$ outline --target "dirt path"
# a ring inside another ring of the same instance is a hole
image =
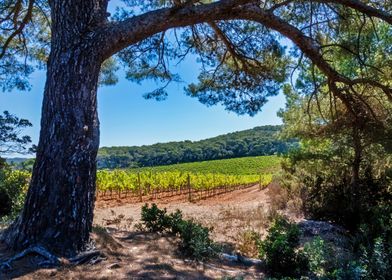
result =
[[[189,219],[192,218],[206,226],[213,228],[212,233],[212,237],[215,241],[233,244],[237,241],[238,236],[241,232],[251,229],[263,233],[265,226],[265,217],[269,204],[269,200],[266,189],[260,191],[258,185],[255,186],[223,194],[193,203],[188,202],[181,198],[166,198],[150,202],[156,203],[161,208],[166,208],[170,212],[180,209],[183,213],[185,218]],[[140,214],[142,205],[146,203],[135,202],[131,204],[121,204],[124,202],[113,200],[107,201],[99,200],[95,212],[94,223],[101,226],[114,228],[124,230],[132,230],[134,225],[140,222]]]
[[[94,265],[71,266],[65,262],[63,266],[53,269],[37,269],[37,264],[44,260],[38,256],[29,256],[13,264],[14,268],[11,272],[5,273],[0,272],[0,280],[17,279],[29,280],[52,279],[104,280],[121,279],[266,279],[260,267],[246,267],[236,263],[223,262],[217,259],[210,260],[202,263],[189,260],[179,252],[179,239],[169,235],[142,232],[139,227],[141,207],[145,204],[138,202],[131,202],[125,198],[118,200],[98,200],[94,220],[95,227],[92,236],[98,250],[104,254],[105,259]],[[302,233],[301,244],[312,239],[316,236],[320,236],[333,247],[335,256],[350,256],[351,248],[351,240],[344,229],[326,222],[308,220],[304,220],[302,216],[298,216],[294,208],[287,207],[283,212],[279,210],[279,204],[285,199],[285,192],[271,183],[266,189],[260,190],[257,185],[245,189],[237,190],[193,203],[187,202],[185,197],[170,197],[154,201],[161,208],[166,208],[170,212],[180,209],[186,219],[194,219],[202,224],[211,228],[211,236],[214,241],[220,243],[226,253],[234,253],[239,251],[246,256],[250,257],[258,255],[257,246],[252,246],[246,236],[252,236],[249,231],[256,231],[262,239],[274,214],[279,211],[291,218],[299,224]],[[0,260],[4,260],[15,254],[7,251],[4,245],[0,244]]]
[[[42,260],[38,257],[25,258],[14,264],[14,270],[9,273],[0,273],[0,279],[22,279],[26,280],[37,279],[92,279],[97,280],[116,279],[223,279],[227,277],[234,279],[264,279],[263,273],[256,267],[246,267],[224,263],[216,260],[205,263],[196,263],[186,259],[178,251],[178,239],[168,236],[142,232],[135,230],[135,226],[140,220],[140,213],[143,203],[121,204],[125,201],[110,200],[112,201],[98,200],[94,220],[96,227],[93,236],[98,248],[105,254],[106,259],[97,265],[65,266],[55,269],[35,269],[35,265]],[[261,233],[265,230],[266,214],[269,204],[267,190],[259,190],[258,185],[249,188],[235,191],[193,203],[186,202],[183,198],[175,197],[154,201],[160,207],[166,207],[169,212],[180,209],[186,218],[192,218],[206,226],[212,227],[212,239],[224,245],[227,252],[234,252],[240,234],[247,230],[254,230]],[[2,250],[0,247],[0,258]]]

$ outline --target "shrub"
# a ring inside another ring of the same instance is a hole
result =
[[[309,242],[304,245],[304,253],[308,261],[309,266],[309,270],[314,276],[318,278],[326,276],[327,272],[327,264],[328,260],[327,251],[326,245],[323,239],[317,236],[316,238]]]
[[[182,227],[183,218],[182,213],[181,211],[177,209],[174,213],[169,214],[167,223],[172,234],[177,234],[181,233]]]
[[[299,244],[300,231],[296,224],[291,223],[281,216],[274,221],[272,227],[268,230],[268,234],[265,240],[261,241],[260,252],[260,256],[265,260],[266,268],[270,275],[275,277],[298,276],[307,268],[307,262],[303,253],[296,250]]]
[[[22,209],[25,196],[27,189],[30,176],[27,172],[10,169],[6,167],[1,169],[0,170],[0,217],[9,216],[8,218],[11,219],[15,217]]]
[[[166,213],[167,213],[166,207],[162,210],[158,208],[156,204],[152,204],[151,208],[148,207],[148,204],[146,204],[142,206],[141,215],[141,220],[145,226],[146,229],[151,232],[162,232],[170,228],[170,223],[169,218]]]
[[[198,260],[202,260],[212,256],[215,254],[216,246],[210,238],[209,233],[210,229],[202,226],[201,224],[197,223],[192,220],[182,220],[180,223],[180,228],[181,248],[184,253],[190,257]]]
[[[146,204],[142,207],[141,218],[142,222],[146,229],[152,232],[170,232],[173,234],[178,234],[181,240],[180,249],[188,256],[198,260],[203,260],[215,254],[217,247],[210,238],[209,235],[210,229],[202,226],[202,225],[191,220],[184,220],[180,210],[176,210],[174,213],[168,214],[166,209],[160,210],[155,203],[150,207]]]
[[[365,271],[363,279],[392,279],[392,206],[388,204],[387,205],[378,207],[377,209],[373,209],[373,219],[372,223],[363,224],[360,228],[360,233],[358,234],[356,242],[359,247],[360,254],[359,261],[363,270]]]
[[[377,237],[379,238],[374,239],[371,245],[366,248],[365,246],[362,246],[362,253],[360,259],[360,263],[363,270],[363,279],[375,279],[386,280],[392,278],[392,268],[391,261],[392,255],[391,244],[386,244],[386,240],[382,237]]]

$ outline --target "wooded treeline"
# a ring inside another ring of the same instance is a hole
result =
[[[199,141],[185,141],[164,143],[160,143],[152,145],[124,147],[105,147],[100,149],[98,155],[98,168],[128,168],[164,165],[180,163],[232,158],[250,156],[269,155],[286,153],[289,149],[297,144],[296,139],[288,140],[280,140],[278,134],[282,126],[261,126],[251,129],[227,134]]]

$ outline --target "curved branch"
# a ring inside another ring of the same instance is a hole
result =
[[[380,18],[390,24],[392,24],[392,14],[382,10],[369,6],[358,0],[308,0],[308,2],[316,2],[322,4],[337,4],[345,6],[353,9],[368,16]],[[276,4],[267,11],[273,12],[278,9],[286,6],[292,3],[298,2],[298,0],[287,0]]]
[[[343,82],[347,80],[342,76],[326,62],[322,55],[319,51],[319,45],[310,37],[306,35],[302,32],[296,27],[283,20],[277,16],[270,12],[264,10],[254,5],[242,9],[244,16],[246,16],[248,20],[252,20],[261,24],[268,28],[276,31],[283,35],[294,43],[306,56],[312,60],[312,61],[325,75],[334,80]]]
[[[247,6],[247,10],[246,14],[249,19],[257,22],[280,33],[293,42],[319,69],[327,77],[329,89],[345,106],[352,116],[356,119],[360,116],[359,108],[354,96],[344,92],[344,88],[341,88],[337,85],[340,83],[345,85],[350,89],[353,85],[362,84],[367,84],[380,89],[384,92],[388,99],[388,100],[392,102],[392,88],[373,80],[361,78],[355,79],[351,79],[342,75],[331,66],[323,57],[319,51],[320,47],[313,39],[307,36],[299,30],[299,29],[271,13],[261,9],[254,5],[252,6]]]
[[[390,24],[392,24],[392,14],[386,12],[379,9],[377,9],[365,4],[358,0],[310,0],[310,1],[322,3],[331,3],[338,4],[342,5],[346,7],[349,7],[371,17],[376,17],[381,19],[385,21]]]
[[[222,0],[211,4],[195,5],[188,5],[179,7],[165,8],[153,11],[137,16],[129,18],[123,21],[109,24],[102,30],[97,32],[97,37],[101,37],[101,42],[104,42],[104,46],[101,49],[104,60],[105,59],[130,45],[143,40],[157,33],[173,28],[183,27],[206,22],[218,20],[224,20],[239,19],[237,7],[256,1],[254,0]]]
[[[101,41],[106,43],[101,50],[105,59],[124,48],[139,41],[143,40],[153,35],[171,28],[175,28],[219,20],[246,19],[250,19],[244,13],[250,12],[246,7],[253,3],[253,7],[257,8],[261,16],[269,18],[274,17],[273,10],[264,10],[257,4],[261,1],[254,0],[222,0],[208,4],[192,5],[193,1],[188,2],[191,4],[178,6],[160,9],[137,16],[129,18],[124,21],[108,24],[104,30],[98,31],[98,37],[101,36]],[[366,15],[381,18],[392,25],[392,14],[372,7],[357,0],[307,0],[311,2],[339,4],[356,10]],[[288,0],[276,5],[280,7],[295,2],[295,0]],[[301,32],[296,29],[296,33]]]
[[[335,83],[342,83],[347,85],[351,85],[365,83],[381,89],[385,92],[389,99],[392,101],[390,97],[391,95],[392,89],[376,81],[368,79],[358,79],[352,80],[340,74],[325,60],[319,51],[320,47],[312,38],[307,36],[294,26],[274,15],[273,13],[265,11],[254,5],[255,6],[247,6],[244,15],[249,19],[257,22],[280,33],[292,41],[323,73],[327,76],[329,80]]]
[[[134,17],[121,22],[110,24],[107,27],[100,35],[105,43],[102,49],[105,58],[134,43],[142,40],[152,35],[166,30],[170,28],[182,27],[207,22],[212,22],[218,20],[247,20],[259,23],[266,27],[278,32],[292,41],[327,77],[332,91],[348,107],[353,104],[353,100],[339,89],[337,84],[340,83],[350,86],[356,84],[368,84],[383,90],[390,101],[391,99],[391,88],[373,80],[368,80],[360,79],[352,80],[336,71],[324,58],[320,51],[320,47],[315,40],[305,34],[300,30],[286,21],[275,15],[270,11],[262,9],[256,4],[254,0],[222,0],[210,4],[190,6],[174,10],[172,8],[162,9],[147,13],[143,15]],[[348,5],[353,5],[359,9],[367,11],[373,11],[372,8],[365,5],[354,0],[343,0],[338,3]],[[313,0],[320,2],[338,2],[331,0]]]

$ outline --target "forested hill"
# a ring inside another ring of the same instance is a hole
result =
[[[251,129],[227,134],[199,141],[188,141],[161,143],[152,145],[123,147],[104,147],[99,150],[98,159],[98,168],[114,168],[139,167],[163,165],[210,160],[250,156],[269,155],[284,153],[292,146],[296,144],[296,140],[288,141],[283,141],[278,139],[277,134],[280,130],[282,126],[261,126]]]

